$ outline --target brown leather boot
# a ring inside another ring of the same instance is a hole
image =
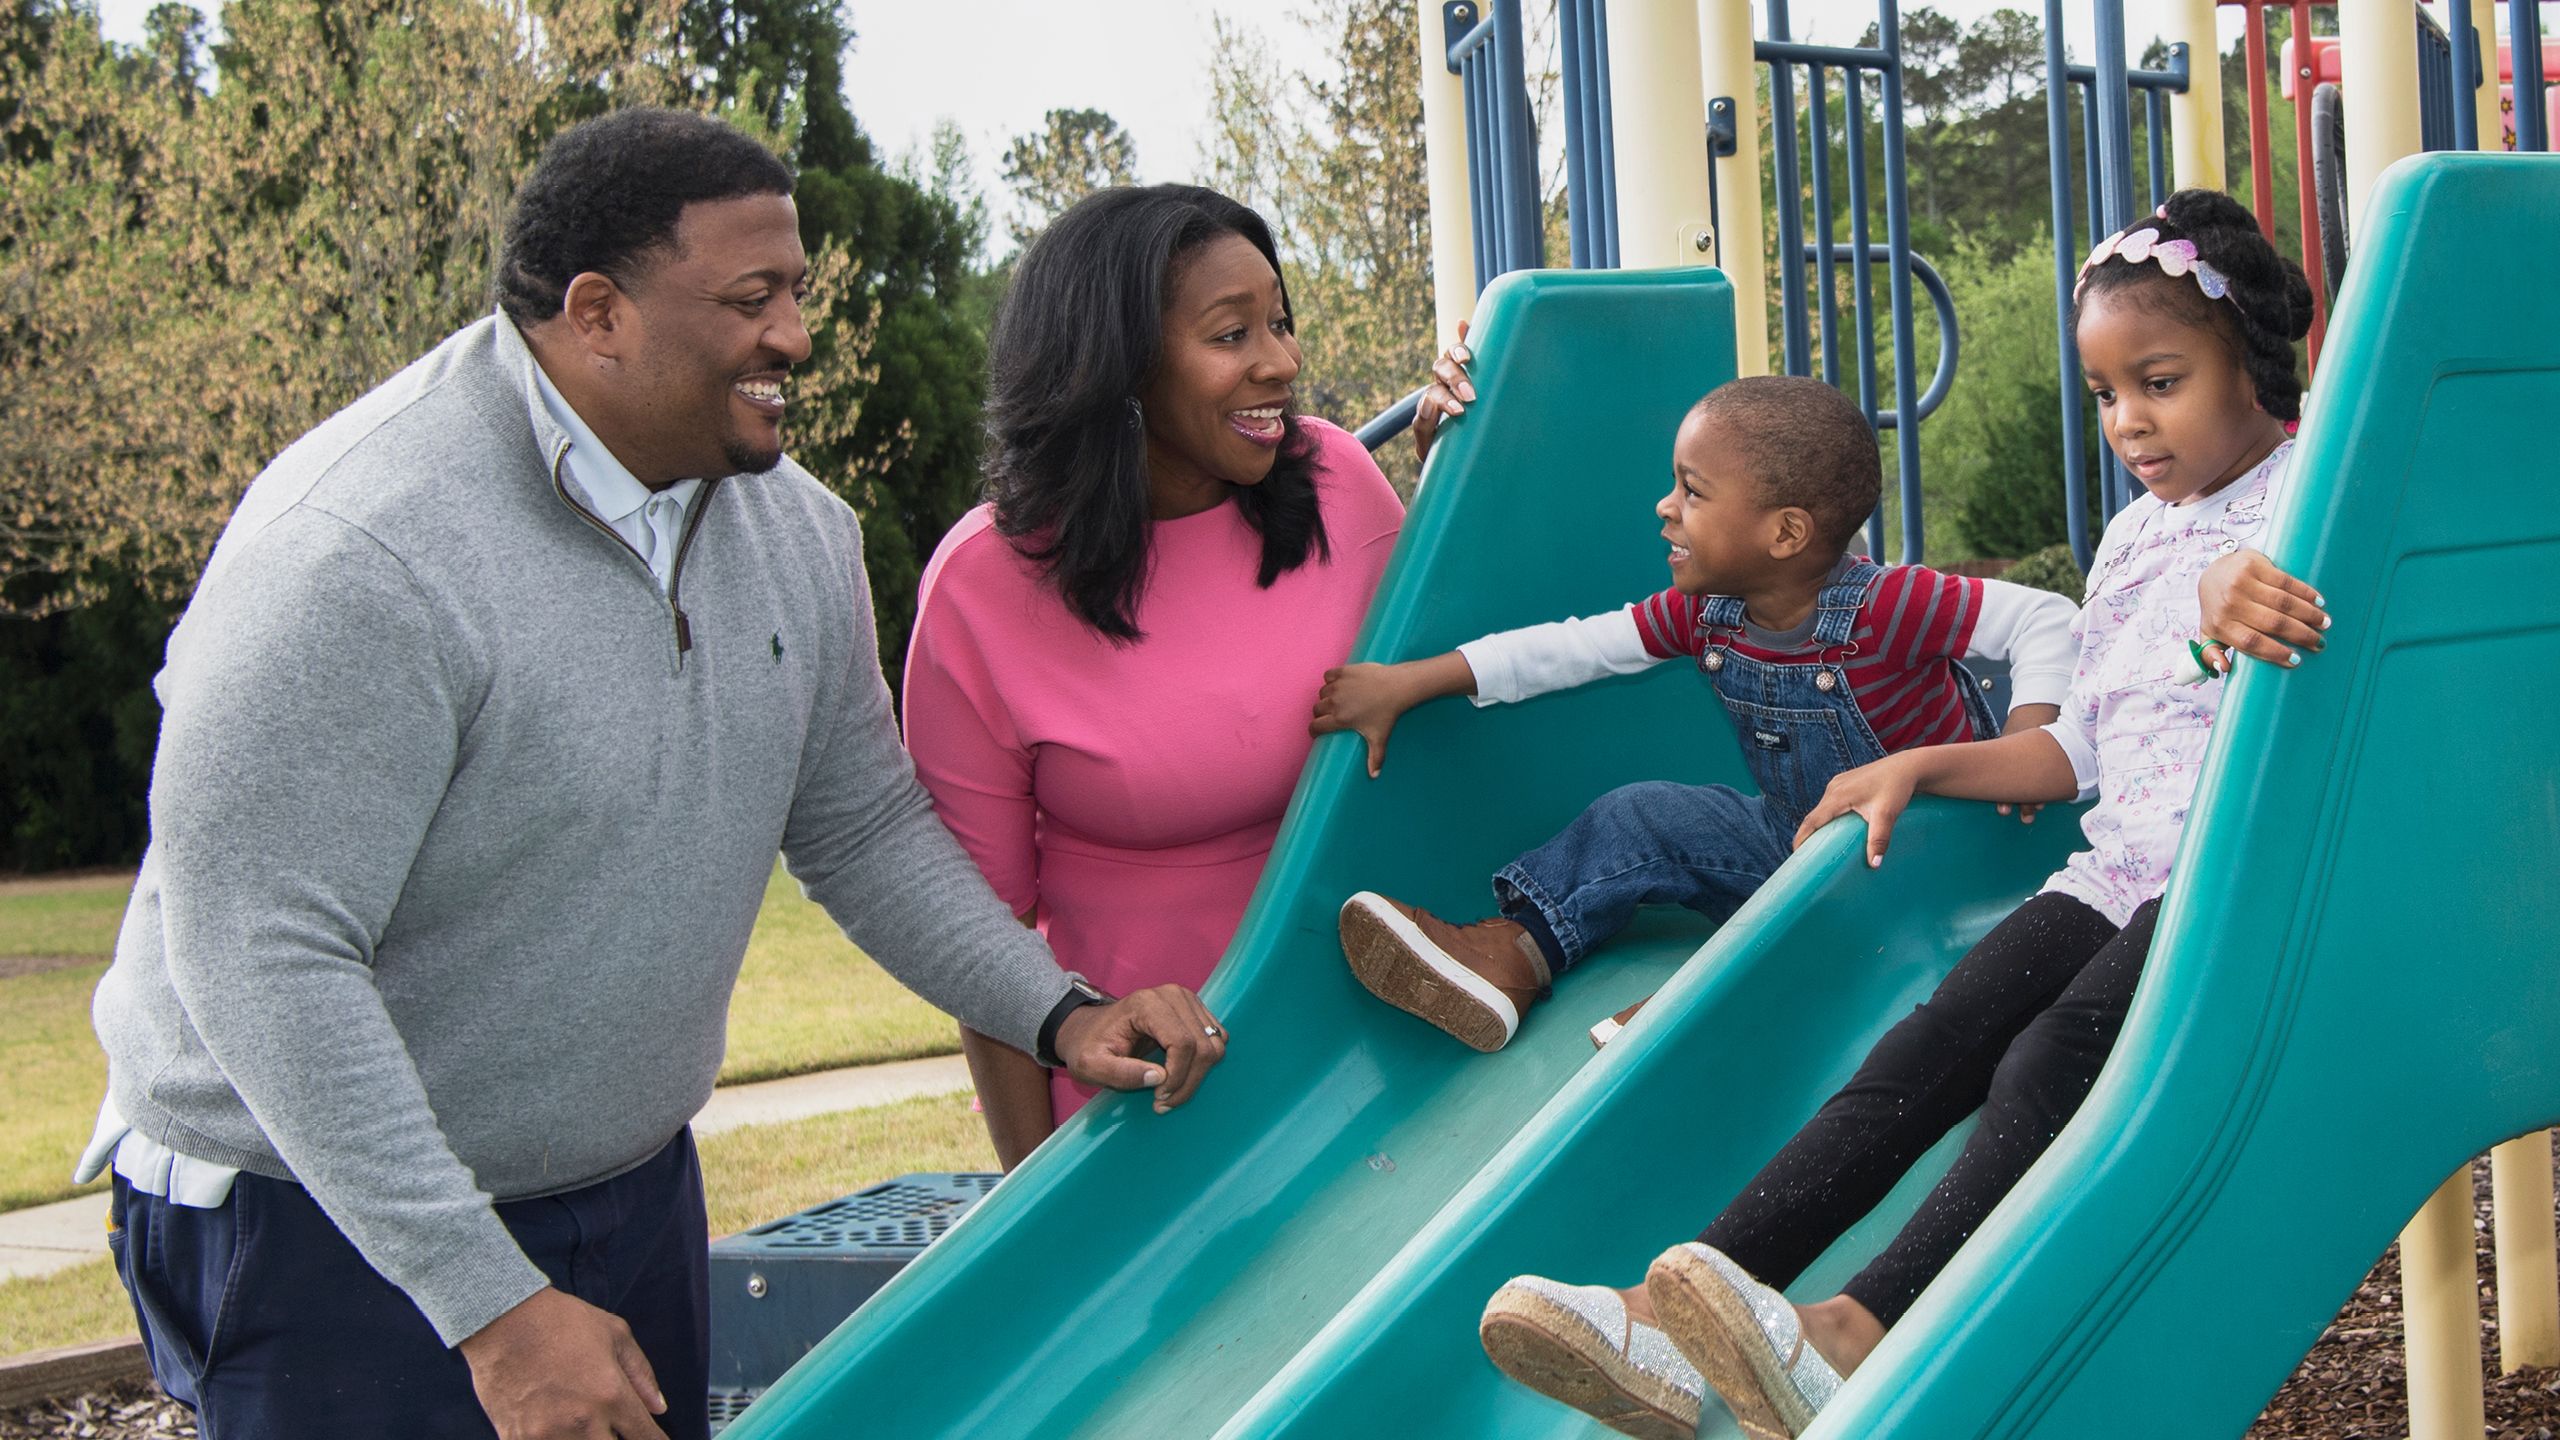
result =
[[[1592,1026],[1589,1032],[1592,1044],[1595,1049],[1605,1048],[1625,1026],[1648,1002],[1651,996],[1623,1008],[1610,1017]]]
[[[1421,909],[1364,890],[1345,902],[1340,915],[1340,934],[1346,958],[1362,984],[1381,999],[1436,1026],[1481,1052],[1497,1051],[1511,1039],[1527,1009],[1546,995],[1550,978],[1545,958],[1522,925],[1498,917],[1463,926],[1453,925]]]

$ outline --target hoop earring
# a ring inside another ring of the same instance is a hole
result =
[[[1136,396],[1127,396],[1124,400],[1129,413],[1129,425],[1134,429],[1144,429],[1144,413],[1141,403]]]

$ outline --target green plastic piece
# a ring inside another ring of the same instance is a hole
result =
[[[1318,744],[1251,910],[1205,994],[1235,1036],[1229,1057],[1185,1109],[1159,1117],[1143,1096],[1110,1098],[1087,1110],[724,1433],[736,1440],[869,1434],[924,1437],[1208,1435],[1250,1400],[1593,1058],[1586,1027],[1655,988],[1710,935],[1708,923],[1679,911],[1645,919],[1619,944],[1570,973],[1506,1051],[1484,1057],[1366,994],[1342,960],[1334,917],[1350,892],[1371,887],[1463,918],[1489,912],[1491,871],[1552,834],[1606,789],[1646,778],[1748,784],[1729,722],[1695,667],[1673,664],[1562,695],[1479,711],[1458,700],[1423,707],[1397,727],[1381,780],[1369,780],[1358,736]],[[1474,332],[1476,405],[1444,431],[1356,653],[1385,659],[1429,655],[1491,630],[1613,609],[1668,584],[1667,549],[1651,507],[1670,488],[1670,441],[1689,405],[1734,374],[1731,289],[1717,271],[1526,272],[1487,290]]]
[[[1808,1434],[1812,1439],[2241,1434],[2427,1193],[2481,1149],[2560,1119],[2560,764],[2551,741],[2560,685],[2560,472],[2542,460],[2541,429],[2560,408],[2560,292],[2521,265],[2560,228],[2560,160],[2449,154],[2395,166],[2368,206],[2269,553],[2322,590],[2335,623],[2327,649],[2291,672],[2240,662],[2140,994],[2116,1053],[2080,1115]],[[1409,716],[1374,783],[1351,736],[1320,744],[1251,915],[1210,991],[1238,1035],[1234,1055],[1187,1111],[1157,1118],[1137,1098],[1095,1107],[780,1384],[731,1436],[910,1435],[1589,1436],[1597,1424],[1501,1379],[1473,1338],[1484,1297],[1514,1272],[1630,1284],[1655,1252],[1696,1232],[1975,939],[2079,843],[2070,806],[2023,826],[1980,805],[1924,800],[1872,872],[1855,822],[1828,828],[1726,926],[1658,915],[1566,978],[1508,1051],[1482,1058],[1367,998],[1340,964],[1331,910],[1351,888],[1374,887],[1464,916],[1481,909],[1483,874],[1611,785],[1640,777],[1742,782],[1730,734],[1693,670],[1667,665],[1641,677],[1480,714],[1446,703]],[[1661,582],[1649,520],[1678,411],[1730,368],[1726,291],[1708,272],[1515,276],[1487,293],[1475,412],[1448,430],[1361,648],[1383,658],[1427,654],[1487,628],[1606,608]],[[1799,1299],[1830,1293],[1906,1215],[1960,1134],[1802,1279]],[[1671,977],[1654,1004],[1596,1059],[1581,1028]],[[1701,1435],[1737,1433],[1711,1400]]]

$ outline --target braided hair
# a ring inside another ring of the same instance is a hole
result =
[[[2254,387],[2260,407],[2280,421],[2298,421],[2303,388],[2294,345],[2307,334],[2314,314],[2312,291],[2302,267],[2280,254],[2259,229],[2251,211],[2225,193],[2189,188],[2171,195],[2158,215],[2138,223],[2156,229],[2163,241],[2187,240],[2228,285],[2224,298],[2208,296],[2194,275],[2172,276],[2155,264],[2130,262],[2111,254],[2087,272],[2072,318],[2094,293],[2116,293],[2147,309],[2222,335]]]

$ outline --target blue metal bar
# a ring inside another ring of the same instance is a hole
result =
[[[1791,42],[1784,38],[1784,26],[1778,13],[1773,13],[1771,40],[1760,42],[1755,48],[1756,58],[1762,62],[1882,70],[1893,67],[1898,49],[1834,47]]]
[[[2543,45],[2539,15],[2539,0],[2509,0],[2509,19],[2512,80],[2518,151],[2546,152],[2551,148],[2546,118]]]
[[[2158,70],[2132,69],[2127,70],[2126,82],[2129,88],[2185,93],[2189,83],[2189,72],[2183,62],[2185,46],[2182,42],[2171,50],[2176,57],[2168,68]],[[2072,82],[2085,85],[2095,83],[2097,66],[2090,64],[2071,64],[2066,67],[2067,78]]]
[[[1487,12],[1495,27],[1492,52],[1496,85],[1495,102],[1502,147],[1498,158],[1505,198],[1503,220],[1507,237],[1506,269],[1534,268],[1543,264],[1543,232],[1540,222],[1534,123],[1528,105],[1519,0],[1491,0]]]
[[[1864,137],[1863,75],[1858,70],[1845,71],[1848,106],[1848,163],[1851,195],[1852,299],[1858,337],[1858,401],[1872,423],[1879,421],[1878,383],[1871,264],[1876,252],[1871,240],[1871,212]],[[1870,520],[1871,554],[1882,554],[1881,514]]]
[[[1898,415],[1917,415],[1918,386],[1911,362],[1915,341],[1911,302],[1910,245],[1901,62],[1897,0],[1879,0],[1878,32],[1891,63],[1880,73],[1886,191],[1890,302],[1893,313],[1896,410]],[[1918,426],[1895,427],[1903,541],[1900,560],[1911,565],[1924,562]],[[2120,7],[2100,3],[2099,10],[2118,9],[2118,25],[2121,30]]]
[[[1592,69],[1583,23],[1589,0],[1559,0],[1558,18],[1565,145],[1569,263],[1575,269],[1599,268],[1600,239],[1596,223],[1595,166],[1589,152],[1594,143],[1593,119],[1587,104],[1591,87]]]
[[[1790,66],[1782,61],[1771,66],[1773,168],[1775,173],[1780,255],[1797,254],[1803,243],[1802,193],[1800,186],[1793,78]],[[1793,375],[1810,375],[1810,340],[1804,316],[1802,276],[1797,266],[1780,266],[1782,298],[1782,370]],[[1755,47],[1756,56],[1767,61],[1773,49],[1783,48],[1789,31],[1786,0],[1768,0],[1767,11],[1771,39]]]
[[[2077,563],[2085,570],[2093,560],[2093,540],[2083,477],[2084,434],[2081,396],[2085,390],[2072,327],[2072,287],[2081,252],[2075,233],[2069,170],[2069,77],[2063,39],[2062,0],[2044,0],[2044,31],[2047,77],[2047,119],[2052,237],[2055,250],[2055,287],[2062,436],[2062,469],[2067,537]]]
[[[2455,139],[2451,113],[2454,106],[2455,84],[2453,51],[2450,39],[2423,8],[2417,8],[2415,17],[2417,78],[2421,116],[2421,149],[2432,152],[2453,148]]]
[[[2105,206],[2105,232],[2111,233],[2127,226],[2134,218],[2131,181],[2129,91],[2127,87],[2126,36],[2122,3],[2100,3],[2093,5],[2097,75],[2095,87],[2096,117],[2104,182],[2100,193]],[[2101,459],[2109,516],[2129,502],[2130,492],[2125,476],[2110,450]]]
[[[1614,172],[1614,119],[1609,80],[1606,7],[1602,0],[1584,0],[1582,6],[1587,34],[1587,54],[1592,58],[1589,90],[1592,128],[1598,140],[1593,152],[1597,169],[1594,186],[1597,200],[1602,265],[1616,269],[1622,262],[1619,241],[1617,195]]]
[[[2150,204],[2155,208],[2164,204],[2170,191],[2167,155],[2167,119],[2161,93],[2158,89],[2146,89],[2144,95]]]
[[[1943,277],[1925,257],[1915,253],[1911,258],[1912,271],[1928,295],[1940,325],[1938,361],[1929,384],[1919,399],[1916,415],[1923,422],[1943,404],[1955,376],[1959,352],[1958,323],[1951,297]],[[1896,412],[1889,409],[1875,413],[1874,421],[1878,429],[1893,428],[1900,423]],[[1890,251],[1884,246],[1872,246],[1869,260],[1890,260]],[[1801,260],[1809,265],[1817,259],[1813,245],[1807,245]],[[1850,246],[1836,246],[1834,260],[1851,255]]]
[[[2448,8],[2457,20],[2449,48],[2453,94],[2452,99],[2453,149],[2474,152],[2480,148],[2476,104],[2477,91],[2482,81],[2481,38],[2470,17],[2471,6],[2463,0],[2457,0]]]
[[[1407,395],[1357,429],[1355,436],[1364,447],[1373,452],[1411,427],[1421,399],[1430,387],[1424,386]]]
[[[1839,384],[1837,283],[1831,259],[1833,244],[1828,103],[1825,66],[1808,66],[1809,148],[1812,170],[1812,203],[1816,233],[1815,250],[1819,257],[1815,275],[1820,332],[1822,378],[1829,384]],[[1854,84],[1855,70],[1844,72],[1844,84]]]
[[[1462,90],[1466,105],[1473,247],[1478,294],[1501,272],[1496,255],[1497,228],[1492,219],[1495,200],[1491,160],[1493,145],[1492,128],[1485,99],[1485,78],[1480,66],[1468,65],[1462,68]]]

